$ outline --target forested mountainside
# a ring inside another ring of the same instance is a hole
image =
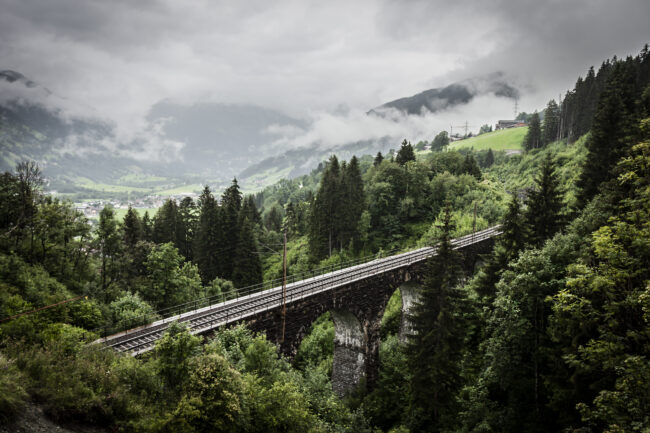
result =
[[[526,153],[508,156],[502,151],[467,149],[417,152],[406,139],[395,154],[339,160],[335,156],[309,175],[276,185],[255,196],[243,196],[236,181],[218,198],[206,186],[199,200],[168,201],[154,216],[131,211],[119,222],[110,207],[103,210],[96,229],[69,203],[42,193],[42,178],[36,164],[25,162],[0,177],[0,420],[5,425],[31,400],[56,421],[74,420],[118,430],[144,432],[320,431],[609,432],[647,431],[650,425],[650,56],[647,47],[637,56],[605,62],[607,72],[579,81],[560,105],[550,103],[537,127],[532,119],[525,139]],[[227,299],[252,284],[277,277],[281,271],[281,231],[287,230],[289,274],[310,270],[369,254],[439,243],[440,254],[433,258],[411,321],[418,332],[403,345],[398,338],[401,297],[397,290],[382,318],[379,380],[340,400],[331,391],[333,325],[327,313],[317,320],[292,361],[279,356],[276,345],[241,326],[222,330],[207,339],[191,335],[182,325],[173,325],[150,354],[135,359],[92,344],[102,327],[116,329],[156,318],[159,310],[208,295]],[[501,222],[504,232],[478,272],[467,280],[459,276],[449,238]],[[588,79],[598,90],[598,98],[582,90]],[[591,108],[593,114],[582,123],[575,121]]]

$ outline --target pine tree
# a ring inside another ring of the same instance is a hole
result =
[[[564,218],[562,214],[563,204],[563,194],[560,188],[559,180],[556,172],[554,162],[550,154],[548,153],[541,166],[539,175],[535,178],[535,185],[534,189],[530,191],[526,201],[527,206],[526,215],[526,220],[530,236],[530,243],[535,246],[540,246],[543,242],[551,237],[562,227]]]
[[[379,166],[384,159],[384,158],[381,152],[378,152],[374,159],[373,164],[374,168],[375,167]]]
[[[558,140],[559,129],[560,123],[560,112],[556,102],[553,98],[552,100],[548,102],[547,106],[544,112],[544,118],[542,140],[543,145],[545,145]]]
[[[234,266],[232,276],[232,281],[237,288],[241,288],[261,283],[263,279],[262,268],[257,243],[250,223],[246,217],[242,222],[240,235],[238,244],[234,254]]]
[[[407,349],[408,363],[411,376],[410,414],[409,419],[411,431],[441,431],[455,414],[456,404],[456,396],[461,384],[460,372],[464,338],[466,333],[465,316],[467,309],[467,299],[464,291],[458,287],[460,274],[459,259],[451,244],[451,236],[453,229],[450,206],[446,206],[437,254],[428,260],[426,275],[422,291],[413,308],[413,313],[410,318],[414,333],[409,339]]]
[[[142,230],[142,225],[139,217],[136,211],[130,206],[129,207],[124,217],[123,222],[124,244],[129,248],[133,248],[138,241],[142,240],[143,235]]]
[[[413,147],[410,142],[409,143],[406,139],[402,142],[400,150],[397,153],[395,160],[399,165],[404,165],[410,161],[415,161],[416,159]]]

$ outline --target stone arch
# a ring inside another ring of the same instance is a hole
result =
[[[332,386],[335,393],[341,397],[343,397],[358,387],[365,375],[366,369],[366,345],[367,337],[359,319],[351,312],[347,310],[333,309],[330,312],[334,325],[335,332],[334,341],[334,353],[332,371]]]

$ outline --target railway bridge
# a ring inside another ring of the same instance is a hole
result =
[[[171,322],[186,322],[192,334],[208,334],[221,327],[243,322],[254,331],[265,332],[268,339],[276,343],[283,353],[291,357],[295,354],[301,341],[317,318],[329,310],[335,326],[334,355],[332,376],[333,390],[342,397],[355,388],[364,377],[370,386],[377,378],[379,363],[380,322],[387,302],[398,287],[402,295],[402,319],[400,334],[402,338],[408,333],[406,314],[416,298],[426,259],[436,254],[436,247],[427,247],[382,258],[373,258],[319,275],[289,277],[284,296],[282,286],[260,290],[264,287],[253,287],[251,292],[228,300],[202,299],[187,304],[172,312],[167,312],[161,320],[105,336],[98,341],[118,351],[129,352],[134,356],[152,350]],[[495,236],[501,233],[498,225],[485,230],[455,239],[451,242],[461,254],[463,268],[468,276],[472,273],[481,254],[490,253]],[[283,321],[283,302],[285,311]]]

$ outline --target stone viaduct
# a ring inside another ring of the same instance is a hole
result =
[[[294,356],[303,338],[309,331],[313,322],[328,310],[334,322],[335,334],[332,378],[333,390],[342,397],[356,388],[363,378],[370,388],[377,379],[379,362],[380,324],[388,300],[399,287],[402,295],[402,320],[400,334],[402,338],[408,333],[408,324],[405,319],[409,309],[416,300],[427,258],[435,254],[435,248],[430,247],[372,261],[287,285],[285,301],[286,308],[284,340],[282,336],[282,295],[280,287],[197,309],[143,326],[97,340],[120,351],[128,351],[135,355],[150,350],[169,324],[175,320],[188,323],[192,333],[198,334],[214,332],[219,327],[244,322],[254,331],[265,332],[268,339],[278,344],[282,352],[289,357]],[[497,226],[453,241],[462,258],[462,266],[468,276],[474,271],[481,255],[491,252],[494,239],[500,232]]]

